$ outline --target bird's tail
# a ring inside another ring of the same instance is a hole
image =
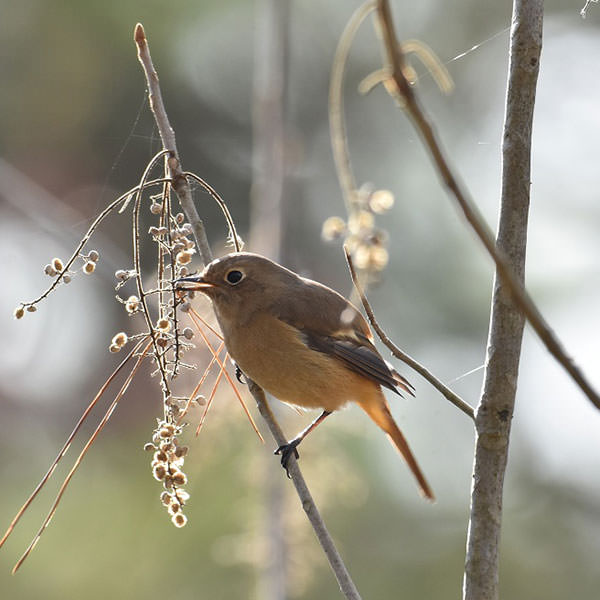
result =
[[[387,402],[380,390],[380,399],[376,402],[372,397],[367,401],[359,401],[361,407],[378,426],[387,434],[388,438],[401,454],[417,481],[419,485],[421,493],[427,500],[434,501],[435,497],[418,464],[404,436],[393,419]]]

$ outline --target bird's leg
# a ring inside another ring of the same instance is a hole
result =
[[[285,470],[289,479],[290,477],[287,464],[292,452],[297,460],[299,455],[296,449],[302,440],[328,416],[331,414],[331,411],[324,410],[321,415],[317,418],[303,430],[292,440],[288,443],[280,446],[275,450],[274,454],[281,455],[281,464]]]

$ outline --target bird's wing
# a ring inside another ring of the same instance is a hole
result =
[[[294,293],[294,302],[280,302],[272,308],[279,319],[298,329],[305,343],[312,349],[337,358],[348,368],[371,380],[392,390],[400,395],[399,387],[413,396],[413,388],[409,382],[392,368],[381,356],[371,341],[372,337],[368,324],[360,312],[349,302],[336,292],[316,282],[302,279],[296,289],[291,289],[289,293]]]

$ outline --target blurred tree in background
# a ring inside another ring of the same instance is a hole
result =
[[[0,513],[6,524],[53,458],[73,423],[115,364],[106,349],[111,336],[126,325],[122,309],[113,299],[113,271],[127,264],[130,238],[127,221],[114,218],[95,244],[103,257],[94,279],[79,279],[50,298],[37,313],[16,324],[9,316],[20,300],[36,296],[47,282],[41,268],[53,256],[65,256],[105,204],[135,184],[148,159],[160,148],[131,38],[134,23],[144,22],[184,165],[200,174],[225,197],[244,238],[248,228],[252,177],[252,92],[256,6],[245,2],[181,2],[168,10],[160,2],[32,2],[2,2],[0,29],[0,223],[5,289],[0,298],[5,335],[0,364],[0,444],[4,485]],[[268,443],[261,447],[224,386],[199,438],[190,441],[188,527],[176,531],[165,517],[143,448],[161,408],[154,380],[138,378],[75,479],[40,547],[16,578],[8,575],[15,556],[26,546],[53,496],[51,489],[38,499],[0,555],[0,588],[7,599],[165,595],[178,597],[253,598],[266,561],[263,489],[268,469],[280,469]],[[422,504],[395,453],[358,410],[344,411],[304,447],[301,465],[364,598],[460,596],[473,443],[471,424],[415,375],[402,370],[417,387],[417,398],[392,405],[439,497],[435,507]],[[366,27],[353,49],[349,63],[346,104],[349,142],[358,179],[394,191],[397,203],[383,224],[390,234],[390,264],[371,299],[382,323],[401,346],[428,366],[474,404],[481,384],[481,371],[461,377],[482,364],[493,269],[447,199],[412,128],[380,89],[364,99],[355,93],[357,83],[378,63],[378,48]],[[536,107],[528,281],[545,314],[598,385],[600,261],[600,204],[597,166],[600,12],[592,5],[584,22],[579,5],[547,1],[545,37]],[[526,336],[506,489],[501,574],[503,596],[510,598],[595,598],[600,581],[596,558],[600,549],[600,417],[534,339]],[[429,1],[394,3],[400,35],[426,41],[448,66],[457,88],[451,97],[441,97],[429,76],[421,77],[420,90],[456,166],[489,222],[495,224],[499,193],[500,147],[510,11],[509,3],[462,1],[447,4]],[[330,68],[337,40],[355,2],[291,2],[287,105],[288,171],[283,199],[285,219],[282,253],[288,266],[347,293],[351,286],[340,249],[319,240],[322,221],[344,211],[330,151],[327,104]],[[295,497],[285,497],[290,596],[305,599],[337,597],[338,592]],[[223,248],[225,229],[217,209],[199,192],[196,198],[214,248]],[[282,411],[285,432],[296,432],[307,418]]]

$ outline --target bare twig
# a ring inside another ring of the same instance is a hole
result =
[[[334,160],[347,212],[351,214],[354,210],[356,189],[356,184],[351,165],[351,161],[347,146],[343,96],[342,92],[345,68],[350,50],[355,36],[361,24],[375,8],[375,0],[369,0],[356,9],[347,24],[339,40],[333,62],[329,91],[329,113],[330,135]]]
[[[287,465],[288,470],[302,504],[304,510],[317,536],[319,542],[328,559],[343,594],[350,600],[360,600],[360,595],[354,584],[315,504],[295,458],[292,454]],[[266,422],[277,444],[284,445],[287,441],[273,414],[267,401],[263,390],[252,381],[248,380],[249,389],[256,401],[260,414]]]
[[[476,416],[477,433],[463,592],[465,600],[494,600],[498,598],[498,567],[504,474],[506,470],[511,420],[514,408],[522,338],[525,320],[523,314],[511,299],[506,281],[497,268],[492,303],[485,376],[482,393]],[[529,200],[532,125],[542,40],[543,0],[514,0],[510,43],[510,57],[502,151],[502,197],[497,242],[498,247],[508,259],[510,269],[522,282],[524,278]]]
[[[162,183],[170,181],[170,178],[161,178],[145,182],[141,189],[139,185],[121,195],[104,209],[93,222],[60,272],[53,281],[51,285],[36,299],[26,302],[21,303],[22,307],[34,306],[46,298],[54,291],[77,258],[85,246],[89,241],[92,235],[100,224],[118,205],[122,203],[126,206],[130,198],[136,193],[141,192],[152,186]]]
[[[345,255],[353,283],[358,293],[370,323],[373,327],[380,339],[392,353],[397,358],[405,363],[418,373],[434,387],[448,400],[472,419],[474,419],[474,412],[473,408],[442,382],[438,379],[426,368],[395,345],[379,325],[375,317],[373,310],[359,281],[353,264],[351,255],[348,250],[344,248]]]
[[[115,378],[139,349],[144,341],[144,338],[138,342],[107,379],[102,386],[94,398],[85,410],[61,449],[46,473],[12,520],[4,535],[0,541],[0,548],[5,543],[20,519],[54,472],[59,463],[68,451],[74,438],[79,431],[92,410]]]
[[[189,178],[193,179],[195,181],[208,192],[211,197],[215,200],[221,209],[226,220],[229,229],[231,241],[233,244],[236,252],[241,251],[243,244],[240,237],[237,232],[232,216],[225,202],[214,188],[199,176],[191,172],[185,172],[184,175]]]
[[[422,108],[414,91],[404,74],[405,62],[395,33],[388,0],[377,0],[378,16],[383,37],[383,42],[391,72],[391,85],[386,86],[406,110],[429,151],[443,181],[454,197],[464,216],[495,263],[498,275],[504,283],[506,288],[548,350],[563,367],[584,393],[596,407],[600,409],[600,396],[594,389],[585,375],[566,353],[557,337],[543,317],[520,281],[511,268],[508,258],[501,248],[496,247],[493,235],[475,204],[453,173],[432,124]]]
[[[188,219],[192,226],[201,257],[204,263],[208,264],[212,259],[212,254],[203,223],[194,204],[189,184],[182,170],[177,149],[174,131],[171,126],[165,109],[159,84],[159,79],[153,64],[143,26],[139,22],[134,29],[134,38],[138,51],[138,58],[144,70],[148,87],[150,105],[157,125],[164,149],[171,151],[171,157],[167,160],[168,166],[173,183],[172,184],[181,205]]]

